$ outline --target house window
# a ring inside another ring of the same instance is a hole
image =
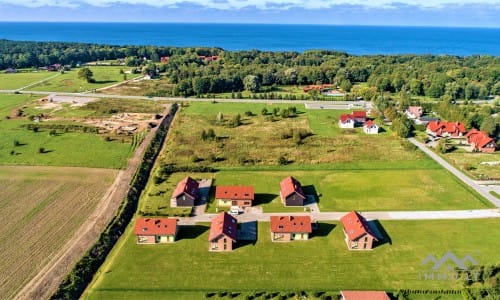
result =
[[[363,248],[364,249],[368,248],[367,247],[367,244],[365,242]]]
[[[250,202],[248,201],[246,201],[245,200],[244,205],[250,205]]]

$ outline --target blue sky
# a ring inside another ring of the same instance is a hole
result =
[[[397,0],[286,0],[282,1],[270,0],[217,0],[213,1],[199,0],[0,0],[0,21],[71,21],[104,22],[182,22],[227,23],[331,24],[342,25],[393,25],[426,26],[478,27],[500,27],[500,0]]]

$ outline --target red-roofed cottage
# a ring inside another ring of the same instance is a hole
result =
[[[280,181],[280,194],[282,202],[286,206],[303,206],[306,197],[302,189],[300,182],[291,176],[290,176]]]
[[[461,136],[466,132],[464,124],[459,122],[434,121],[430,121],[427,126],[426,131],[429,134],[437,137],[441,136],[446,137],[446,136],[457,137]]]
[[[178,183],[176,188],[173,193],[171,200],[171,206],[174,207],[178,206],[183,207],[191,207],[195,205],[195,201],[197,196],[199,185],[197,181],[188,176]]]
[[[369,134],[378,134],[379,129],[378,125],[375,124],[372,120],[368,120],[364,125],[363,128],[364,133]]]
[[[270,216],[271,241],[281,241],[286,242],[294,240],[308,240],[312,230],[311,220],[310,216]]]
[[[341,300],[390,300],[390,298],[385,291],[341,291]]]
[[[209,251],[233,251],[233,245],[237,239],[237,219],[230,215],[225,212],[219,214],[212,218],[210,229],[209,238]]]
[[[364,124],[366,121],[366,111],[353,111],[352,114],[351,114],[354,119],[354,121],[358,124]]]
[[[139,218],[136,220],[134,232],[137,237],[137,244],[143,244],[169,243],[174,242],[178,231],[177,223],[177,219],[173,218]]]
[[[476,130],[478,129],[473,128],[465,135],[467,142],[471,147],[471,151],[479,151],[485,153],[492,153],[496,151],[497,145],[494,139],[488,136],[487,132],[481,131]]]
[[[355,126],[355,122],[353,117],[349,114],[342,114],[339,118],[339,127],[342,128],[354,128]]]
[[[377,237],[374,234],[365,218],[363,217],[355,211],[353,211],[343,216],[340,220],[343,226],[343,230],[345,237],[345,241],[350,251],[351,250],[368,250],[372,249],[373,245],[373,240],[378,241]]]
[[[228,207],[231,206],[237,206],[241,208],[253,206],[252,205],[254,198],[254,186],[217,186],[215,196],[218,206]]]

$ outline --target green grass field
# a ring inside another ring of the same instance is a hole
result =
[[[16,292],[20,290],[27,282],[45,266],[72,236],[94,210],[97,204],[102,198],[117,174],[117,170],[80,168],[0,166],[0,185],[2,189],[0,196],[0,215],[3,225],[0,229],[0,282],[0,293],[4,299],[13,299]]]
[[[60,75],[56,72],[39,71],[35,72],[23,72],[7,74],[4,73],[0,73],[0,90],[12,90],[21,88],[48,78],[50,77]]]
[[[78,77],[79,67],[66,72],[54,78],[37,85],[35,85],[27,89],[28,90],[36,91],[73,92],[82,92],[94,89],[98,89],[103,87],[112,85],[120,82],[124,80],[123,75],[118,72],[124,67],[116,66],[93,66],[88,68],[93,72],[93,77],[96,82],[94,83],[89,83]]]
[[[6,117],[12,115],[12,112],[18,109],[22,109],[29,113],[36,112],[32,107],[34,98],[27,95],[0,95],[0,164],[31,165],[72,166],[107,168],[122,168],[126,166],[127,159],[134,149],[130,142],[130,138],[125,140],[117,139],[106,141],[104,137],[97,134],[78,132],[59,132],[55,135],[49,135],[50,131],[46,129],[40,129],[37,133],[20,126],[34,123],[25,117],[8,119]],[[71,120],[61,120],[53,122],[44,122],[44,124],[76,124]],[[40,153],[40,148],[44,148],[44,153]]]
[[[424,164],[428,157],[408,146],[407,142],[400,140],[387,132],[376,136],[364,135],[359,127],[353,132],[339,129],[336,121],[342,111],[305,110],[303,105],[296,105],[298,116],[291,118],[274,117],[274,121],[260,114],[264,107],[270,112],[276,107],[283,109],[292,105],[278,105],[239,103],[235,104],[219,103],[190,103],[188,107],[182,108],[172,128],[167,145],[169,151],[161,156],[165,163],[174,163],[182,165],[193,165],[193,157],[197,157],[197,164],[208,165],[223,168],[242,165],[246,167],[259,166],[276,166],[279,157],[283,156],[295,165],[315,165],[329,163],[342,163],[410,161],[420,161]],[[242,125],[235,128],[221,125],[216,121],[219,112],[223,114],[225,120],[230,120],[237,114],[242,115]],[[292,138],[283,138],[283,134],[289,134],[290,130],[310,132],[312,136],[305,137],[299,144]],[[201,141],[201,130],[213,129],[219,141]],[[210,154],[219,159],[215,162],[210,162]],[[245,116],[246,111],[252,112],[253,116]]]
[[[208,251],[208,224],[200,224],[195,227],[181,228],[179,239],[175,244],[150,246],[137,245],[130,226],[124,236],[113,250],[84,296],[85,299],[150,298],[160,293],[165,297],[186,294],[194,296],[198,292],[223,290],[230,291],[334,291],[342,289],[393,290],[402,288],[421,289],[442,289],[459,288],[461,283],[451,280],[423,280],[421,273],[430,271],[430,266],[421,266],[422,261],[429,253],[439,257],[450,250],[460,257],[470,253],[480,264],[497,263],[500,259],[500,254],[497,250],[500,245],[500,232],[487,230],[499,225],[497,219],[476,220],[404,221],[382,221],[381,225],[389,237],[388,242],[368,252],[351,252],[346,249],[340,223],[321,223],[318,232],[309,241],[286,243],[271,243],[269,235],[269,223],[258,223],[258,242],[245,244],[230,253],[212,253]]]

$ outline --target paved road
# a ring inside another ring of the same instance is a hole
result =
[[[409,138],[408,140],[429,156],[446,169],[466,184],[475,190],[482,196],[492,203],[495,207],[500,208],[500,200],[496,198],[496,197],[492,195],[485,189],[479,185],[473,180],[468,177],[443,159],[438,155],[428,148],[422,143],[413,138]]]

